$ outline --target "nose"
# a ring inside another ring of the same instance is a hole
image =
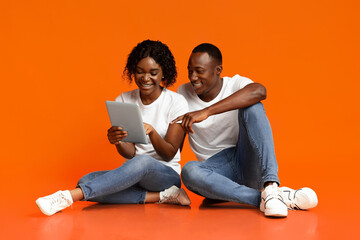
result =
[[[145,82],[146,81],[150,80],[150,74],[144,74],[142,78]]]
[[[190,72],[189,75],[189,79],[192,81],[194,81],[198,79],[196,72],[194,71],[195,72]]]

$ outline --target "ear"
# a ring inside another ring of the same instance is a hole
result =
[[[219,74],[220,75],[223,69],[222,65],[218,65],[217,67],[216,65],[216,74]]]
[[[162,86],[165,87],[167,82],[167,81],[164,76],[162,76],[161,81]]]

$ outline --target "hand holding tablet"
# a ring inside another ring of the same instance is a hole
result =
[[[139,107],[139,106],[135,104],[118,102],[112,101],[106,101],[107,110],[110,118],[111,125],[120,127],[127,132],[128,135],[121,141],[127,142],[138,143],[148,144],[147,140],[143,122]]]

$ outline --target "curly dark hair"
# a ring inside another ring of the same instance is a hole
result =
[[[128,57],[126,66],[124,67],[123,75],[126,76],[129,81],[132,82],[135,72],[137,64],[144,58],[149,57],[153,58],[156,62],[158,64],[161,66],[164,77],[162,83],[165,88],[172,85],[176,82],[177,72],[174,58],[170,50],[167,45],[159,41],[146,40],[138,44],[134,47]]]

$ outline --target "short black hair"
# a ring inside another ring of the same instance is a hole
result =
[[[203,52],[209,53],[208,54],[209,56],[217,60],[218,62],[218,64],[222,64],[222,55],[220,50],[219,49],[219,48],[212,44],[208,43],[203,43],[197,46],[193,49],[192,53]]]
[[[167,45],[159,41],[148,40],[144,40],[144,41],[137,44],[133,49],[129,55],[127,61],[126,65],[123,72],[123,73],[131,83],[134,76],[137,65],[143,58],[150,57],[157,61],[155,62],[161,66],[164,77],[163,83],[164,87],[168,87],[175,83],[177,75],[177,71],[176,69],[174,57]]]

